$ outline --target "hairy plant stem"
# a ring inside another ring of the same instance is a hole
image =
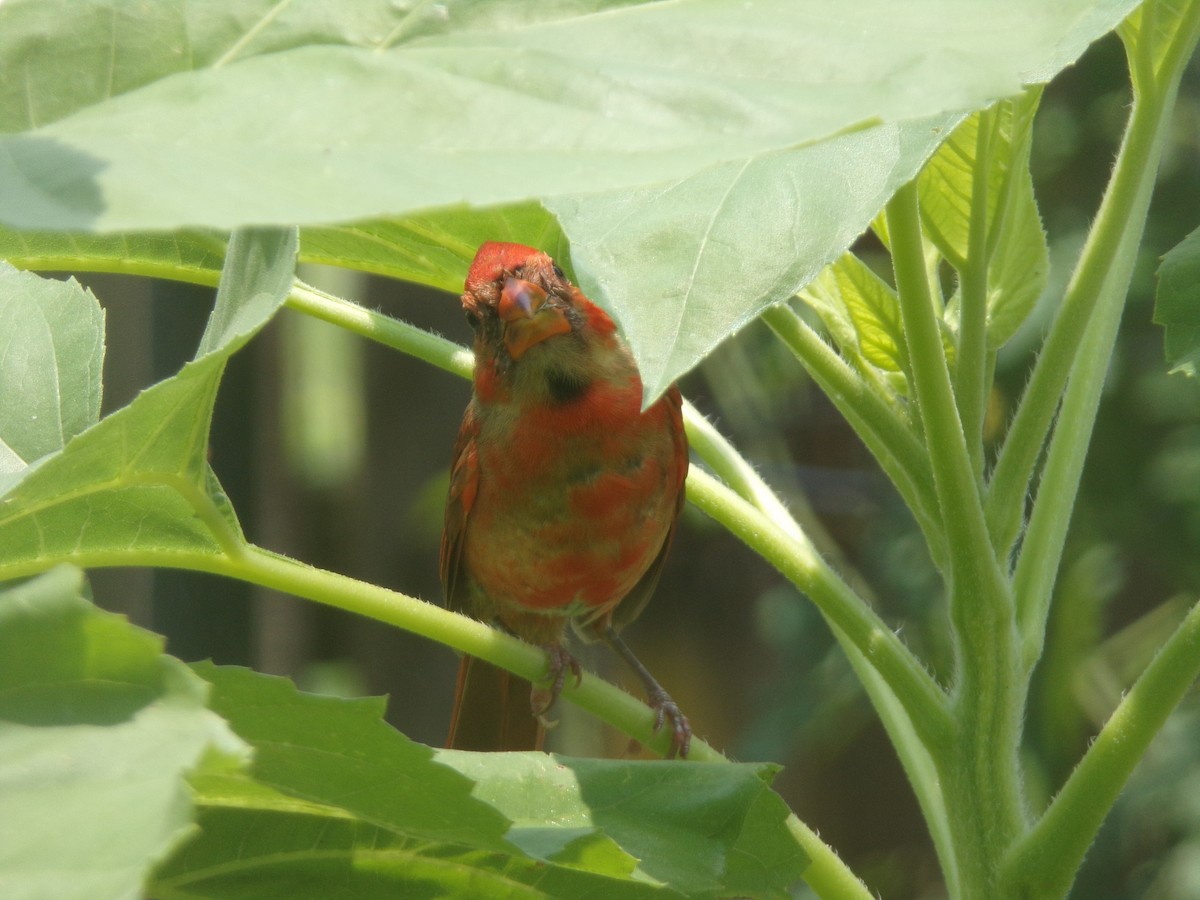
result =
[[[932,475],[922,444],[900,414],[878,392],[874,390],[789,306],[780,304],[769,308],[760,316],[782,342],[789,348],[850,424],[896,487],[920,526],[936,565],[941,569],[945,559],[944,534],[940,524]]]
[[[1200,29],[1200,5],[1193,4],[1190,41],[1186,27],[1178,38],[1188,50],[1167,55],[1179,67],[1147,82],[1145,76],[1137,78],[1134,103],[1110,183],[1071,282],[1063,309],[1078,296],[1077,284],[1089,286],[1082,329],[1055,326],[1040,359],[1050,357],[1049,345],[1056,332],[1073,336],[1076,341],[1064,355],[1069,366],[1066,385],[1035,502],[1016,567],[1014,581],[1025,668],[1031,670],[1041,655],[1054,584],[1062,557],[1070,517],[1063,512],[1073,508],[1105,378],[1143,233],[1159,162],[1170,127],[1170,115],[1182,70]],[[1131,70],[1146,69],[1146,63],[1137,57],[1151,53],[1149,42],[1129,50]],[[1002,481],[999,467],[992,488],[996,503],[1011,486]],[[1036,370],[1027,392],[1058,387],[1057,381],[1038,381]],[[1049,403],[1034,395],[1026,402],[1049,407]]]
[[[932,752],[943,780],[959,878],[959,897],[969,900],[998,897],[999,860],[1023,827],[1018,765],[1020,718],[1016,636],[1012,601],[1004,575],[993,554],[968,441],[980,441],[981,435],[964,433],[951,383],[926,274],[916,184],[903,186],[887,207],[887,220],[904,329],[913,368],[914,392],[925,422],[925,435],[946,534],[949,602],[956,656],[956,683],[952,711],[955,727],[952,739]]]
[[[845,633],[852,643],[895,690],[922,740],[929,745],[936,745],[948,740],[950,723],[946,710],[946,699],[941,689],[894,633],[828,566],[805,539],[798,539],[777,527],[759,511],[702,470],[694,469],[688,478],[688,499],[725,526],[773,565],[813,601],[824,614]]]
[[[987,374],[989,369],[987,347],[987,294],[989,259],[988,189],[993,145],[997,129],[998,113],[993,109],[979,113],[972,181],[967,257],[960,272],[961,306],[958,353],[955,370],[955,400],[967,440],[966,445],[974,474],[983,483],[983,443],[973,437],[982,435],[986,406]]]
[[[1024,498],[1033,482],[1036,466],[1052,426],[1084,332],[1106,288],[1122,280],[1119,276],[1110,281],[1114,267],[1123,267],[1128,260],[1122,250],[1132,234],[1141,236],[1145,217],[1129,215],[1139,202],[1138,194],[1153,187],[1156,166],[1150,166],[1150,154],[1162,151],[1153,149],[1157,127],[1167,118],[1183,69],[1195,45],[1195,2],[1180,14],[1181,25],[1164,57],[1164,64],[1155,87],[1154,66],[1147,61],[1148,41],[1142,55],[1131,59],[1137,93],[1154,92],[1155,98],[1135,96],[1134,108],[1110,182],[1082,252],[1009,429],[990,480],[986,505],[987,519],[996,553],[1004,558],[1022,533]],[[1152,16],[1154,3],[1143,7]],[[1123,304],[1123,291],[1116,301]]]
[[[1073,506],[1103,383],[1147,215],[1151,195],[1183,69],[1200,39],[1200,1],[1180,8],[1165,47],[1156,46],[1158,18],[1165,14],[1153,0],[1142,7],[1137,29],[1123,30],[1134,86],[1134,104],[1107,193],[1068,290],[1068,302],[1079,285],[1091,286],[1091,311],[1070,366],[1069,379],[1014,579],[1019,596],[1024,667],[1028,673],[1040,658],[1054,580],[1061,558],[1067,524],[1061,511]],[[1136,765],[1176,704],[1200,673],[1200,603],[1188,615],[1126,695],[1046,811],[1006,858],[1004,871],[1007,895],[1024,899],[1065,896],[1090,845]]]
[[[444,338],[337,297],[297,280],[287,300],[287,307],[344,328],[354,333],[401,351],[459,376],[470,378],[473,366],[473,357],[470,351]]]
[[[1165,722],[1200,673],[1200,604],[1196,604],[1125,696],[1051,804],[1033,828],[1014,847],[1005,862],[1008,896],[1033,899],[1065,896],[1092,841],[1134,769]]]
[[[870,699],[895,749],[920,805],[949,884],[956,884],[955,867],[944,796],[930,753],[898,691],[904,691],[904,685],[892,685],[835,619],[822,609],[823,615]],[[803,547],[811,542],[778,496],[729,442],[685,401],[684,412],[691,447],[724,481],[729,488],[764,515],[774,527]],[[731,504],[720,503],[718,497],[706,499],[708,491],[723,492],[723,486],[704,483],[694,472],[689,482],[692,501],[737,533],[730,517],[736,515]],[[857,602],[869,608],[866,598],[858,595]],[[947,702],[943,696],[938,705],[944,708]],[[820,887],[810,879],[810,884],[820,893]],[[920,668],[920,662],[914,657],[911,663]]]

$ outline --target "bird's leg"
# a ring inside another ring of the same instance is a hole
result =
[[[560,640],[540,645],[547,653],[549,661],[548,683],[544,686],[535,684],[531,693],[531,707],[533,714],[549,727],[552,723],[546,722],[543,717],[555,703],[565,684],[568,671],[574,676],[576,687],[582,680],[582,669],[579,663],[570,653]]]
[[[649,704],[656,714],[654,731],[658,732],[663,727],[664,721],[669,720],[672,732],[672,743],[667,759],[686,758],[689,752],[692,733],[689,721],[675,702],[656,680],[630,649],[613,626],[609,623],[601,632],[605,640],[627,663],[642,681],[646,691]]]

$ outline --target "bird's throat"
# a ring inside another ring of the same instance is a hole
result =
[[[592,383],[590,376],[580,373],[559,369],[550,369],[546,375],[546,381],[547,393],[552,403],[560,406],[578,401],[587,393]]]
[[[505,323],[504,332],[504,343],[512,360],[518,360],[532,347],[554,336],[571,333],[571,324],[561,309],[544,306],[529,317],[519,318]]]

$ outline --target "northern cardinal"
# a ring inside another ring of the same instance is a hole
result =
[[[618,629],[638,615],[655,587],[683,502],[689,454],[676,387],[642,412],[643,387],[636,364],[608,315],[584,296],[547,254],[523,245],[490,241],[479,248],[467,277],[461,304],[475,333],[473,393],[456,440],[440,559],[441,578],[448,606],[494,624],[549,652],[548,687],[538,687],[469,655],[461,661],[448,745],[462,750],[541,749],[546,714],[570,675],[579,680],[581,668],[563,645],[569,620],[584,638],[606,640],[642,678],[660,729],[666,719],[673,735],[670,756],[686,757],[692,733],[687,719],[620,638]]]

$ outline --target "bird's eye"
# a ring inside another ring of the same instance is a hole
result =
[[[565,279],[565,275],[563,271],[559,265],[553,263],[553,270],[556,276],[561,279]]]
[[[466,320],[472,329],[477,331],[479,327],[480,321],[479,316],[474,312],[469,310],[465,312]]]

